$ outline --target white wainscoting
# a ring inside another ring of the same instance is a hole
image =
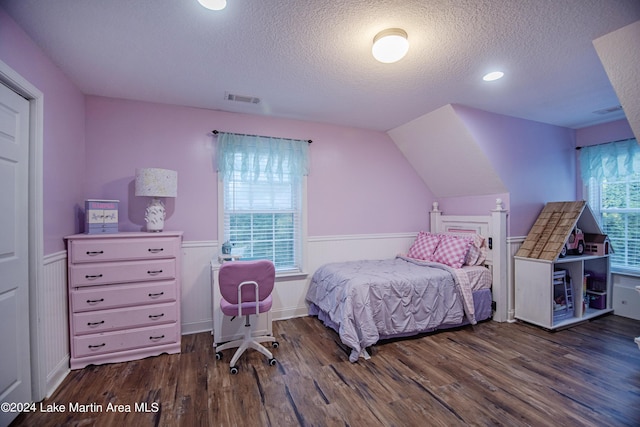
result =
[[[394,234],[352,235],[309,237],[308,242],[307,261],[307,278],[279,279],[274,289],[272,314],[274,320],[279,320],[308,315],[305,297],[311,274],[324,263],[364,259],[377,259],[390,258],[400,253],[406,253],[417,233],[396,233]],[[218,242],[184,242],[183,249],[182,331],[185,334],[211,330],[212,313],[210,260],[218,254]],[[508,321],[515,321],[514,313],[515,303],[514,266],[513,257],[524,241],[526,237],[509,237],[507,241],[508,251]]]
[[[507,268],[508,292],[508,301],[507,322],[515,322],[515,275],[514,268],[515,264],[514,257],[517,252],[525,240],[526,236],[520,237],[508,237],[507,240],[508,259]]]
[[[325,263],[361,259],[378,259],[389,258],[407,251],[417,233],[396,233],[394,234],[353,235],[309,237],[307,252],[307,276],[303,278],[279,279],[273,293],[274,302],[272,312],[274,321],[307,315],[305,297],[311,275],[316,269]],[[44,291],[39,297],[41,310],[39,327],[44,328],[47,384],[47,396],[51,395],[69,371],[69,346],[67,280],[67,253],[62,251],[44,257]],[[210,262],[218,253],[218,241],[189,241],[182,244],[182,334],[212,330],[211,276]],[[526,237],[508,237],[508,321],[514,321],[514,264],[513,257],[524,241]]]
[[[306,267],[308,275],[305,279],[288,282],[284,281],[276,283],[276,292],[274,298],[273,319],[277,320],[303,316],[308,314],[305,298],[312,274],[322,265],[331,262],[348,261],[362,259],[379,259],[392,258],[401,253],[406,253],[418,232],[408,233],[373,234],[367,235],[346,235],[310,237],[308,241],[307,263]]]
[[[39,321],[38,327],[45,331],[42,335],[45,341],[43,351],[45,359],[44,363],[46,375],[46,396],[50,396],[70,371],[69,366],[69,337],[67,283],[67,251],[62,251],[43,257],[43,291],[38,297],[39,301],[38,305],[42,311],[38,317]]]
[[[273,294],[274,301],[272,311],[274,321],[307,315],[307,307],[305,297],[311,275],[320,266],[329,262],[363,259],[378,259],[394,257],[396,254],[406,252],[415,238],[416,233],[398,233],[394,234],[356,235],[312,237],[308,238],[306,277],[291,279],[278,279]],[[39,318],[44,329],[47,379],[47,396],[50,396],[69,371],[69,345],[67,279],[67,253],[64,251],[44,257],[44,293],[39,296],[42,312]],[[218,241],[185,241],[182,246],[182,284],[181,297],[182,333],[187,334],[212,330],[211,273],[210,262],[218,253]]]
[[[190,334],[205,331],[212,329],[212,309],[211,276],[210,262],[218,253],[218,241],[185,241],[182,246],[182,281],[181,304],[182,334]]]
[[[396,234],[354,235],[313,237],[308,238],[306,277],[279,278],[274,289],[272,315],[274,320],[279,320],[308,315],[305,297],[311,274],[321,265],[329,262],[362,259],[389,258],[407,250],[415,238],[416,233],[398,233]],[[218,242],[183,242],[182,316],[182,333],[187,334],[210,330],[212,329],[211,275],[210,262],[218,255]]]

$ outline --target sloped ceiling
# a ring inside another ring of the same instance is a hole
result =
[[[436,197],[480,196],[507,192],[506,187],[494,170],[488,159],[455,111],[453,106],[449,104],[387,132],[428,187]]]
[[[597,39],[593,43],[608,76],[624,110],[628,121],[636,138],[640,138],[640,21],[631,24]]]

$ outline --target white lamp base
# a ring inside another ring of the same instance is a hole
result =
[[[164,221],[166,212],[165,207],[161,200],[158,198],[152,198],[149,204],[146,209],[145,214],[145,221],[147,225],[146,228],[148,232],[161,232],[164,227]]]

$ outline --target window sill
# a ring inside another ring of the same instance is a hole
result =
[[[310,275],[306,272],[276,272],[276,281],[288,281],[305,279]]]
[[[640,271],[636,270],[628,269],[616,268],[612,268],[611,270],[611,274],[627,276],[636,278],[640,278]]]

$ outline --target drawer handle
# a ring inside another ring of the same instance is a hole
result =
[[[149,273],[147,274],[154,275],[160,274],[164,271],[162,270],[151,270],[146,272]]]
[[[164,316],[164,313],[162,313],[158,315],[149,315],[148,317],[151,319],[156,319],[160,318]]]
[[[104,276],[101,274],[97,274],[99,275],[85,275],[85,278],[89,280],[93,280],[98,278],[102,278]]]
[[[99,345],[88,345],[89,350],[90,349],[93,349],[103,347],[107,344],[105,343],[103,343]]]
[[[105,301],[104,300],[104,298],[99,298],[101,299],[91,300],[90,300],[85,301],[89,304],[93,304],[101,302]]]
[[[105,252],[101,250],[99,251],[87,251],[86,254],[90,256],[94,256],[99,255],[104,253]]]
[[[163,251],[163,248],[150,248],[147,250],[151,253],[159,253]]]
[[[165,336],[164,334],[160,336],[150,336],[149,339],[152,340],[159,340],[164,338]]]
[[[149,293],[148,296],[152,298],[158,297],[164,295],[164,292],[160,292],[158,293]]]
[[[94,326],[98,325],[103,324],[106,322],[104,321],[100,321],[98,322],[88,322],[87,325],[90,326]]]

